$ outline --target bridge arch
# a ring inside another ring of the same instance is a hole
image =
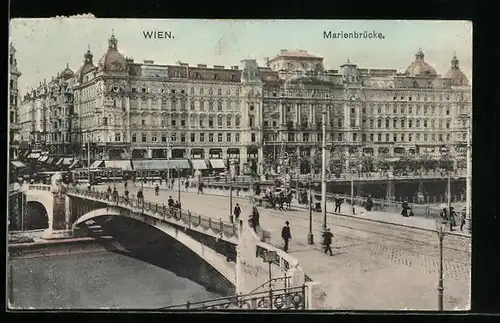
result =
[[[49,228],[49,220],[48,211],[45,205],[39,201],[35,201],[27,201],[26,206],[26,210],[25,217],[23,221],[23,226],[25,230],[41,230]]]
[[[168,223],[140,215],[120,208],[111,207],[94,210],[78,218],[73,225],[74,228],[86,222],[100,217],[121,216],[139,221],[148,225],[162,232],[182,244],[197,255],[201,259],[205,261],[230,282],[234,286],[236,286],[236,272],[234,263],[229,262],[226,260],[226,256],[218,253],[214,250],[205,246],[201,243],[182,231],[181,229],[178,229]]]
[[[51,191],[43,190],[25,190],[26,198],[26,202],[27,204],[35,202],[41,204],[44,208],[46,212],[47,219],[48,225],[46,229],[45,235],[50,236],[52,235],[53,221],[53,217],[54,199],[53,195]]]

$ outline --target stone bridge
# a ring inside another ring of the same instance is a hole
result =
[[[249,216],[241,215],[240,223],[228,223],[216,218],[216,215],[201,215],[174,209],[162,204],[118,196],[113,199],[106,192],[92,191],[81,188],[60,186],[55,188],[49,185],[25,185],[24,190],[27,196],[28,201],[39,202],[46,208],[49,219],[49,228],[45,231],[44,238],[59,237],[63,233],[71,232],[91,221],[103,217],[124,217],[145,223],[171,237],[192,251],[211,266],[233,285],[239,295],[260,290],[267,287],[269,281],[282,280],[289,283],[287,288],[304,287],[307,293],[303,295],[305,307],[316,308],[313,296],[319,283],[305,282],[306,276],[298,261],[287,253],[267,243],[265,238],[270,235],[260,227],[255,231],[250,227]],[[271,265],[263,261],[264,255],[270,251],[274,252],[276,256]]]

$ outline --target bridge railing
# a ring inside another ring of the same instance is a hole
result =
[[[306,310],[306,285],[296,287],[277,289],[270,288],[268,291],[256,292],[242,295],[238,295],[197,302],[188,302],[184,304],[176,305],[160,308],[160,310],[204,310],[211,309],[215,310],[226,309],[235,309],[256,310],[260,309],[293,310]]]
[[[41,184],[29,184],[28,186],[28,190],[33,191],[51,191],[51,185]]]
[[[106,192],[93,190],[91,191],[75,187],[70,187],[67,192],[81,197],[95,199],[111,206],[118,206],[130,208],[134,211],[150,215],[154,218],[169,222],[173,222],[179,225],[190,228],[199,228],[205,231],[209,230],[220,237],[224,236],[228,238],[234,237],[238,238],[238,229],[234,223],[225,222],[221,219],[216,219],[193,213],[188,210],[183,210],[171,207],[167,205],[121,195],[114,197]]]

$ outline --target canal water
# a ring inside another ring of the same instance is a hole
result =
[[[170,271],[149,263],[118,253],[104,251],[94,253],[62,255],[58,256],[30,258],[22,258],[11,260],[13,268],[13,296],[11,300],[11,307],[21,309],[101,309],[105,308],[114,309],[153,309],[176,304],[199,301],[216,298],[221,296],[186,278],[180,277]]]

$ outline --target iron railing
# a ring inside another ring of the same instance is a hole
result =
[[[251,293],[242,295],[238,295],[197,302],[174,305],[161,308],[158,310],[210,310],[233,309],[256,310],[260,309],[293,310],[306,310],[306,285],[301,286],[279,289],[270,289],[266,291]]]
[[[274,286],[274,283],[277,282],[283,282],[284,286],[283,288],[286,290],[290,286],[290,282],[291,276],[286,276],[286,272],[284,277],[276,277],[271,279],[252,290],[249,294],[255,293],[256,292],[260,289],[265,288],[269,288],[270,286],[271,290]]]
[[[151,221],[162,220],[168,222],[172,222],[181,226],[192,229],[199,228],[195,231],[204,231],[202,232],[210,231],[215,236],[219,238],[231,238],[233,237],[238,238],[238,229],[235,223],[226,222],[221,219],[216,219],[204,216],[187,211],[170,207],[164,204],[156,203],[122,195],[114,197],[106,192],[82,189],[75,187],[68,187],[67,193],[80,197],[93,199],[111,206],[115,206],[124,207],[134,212],[138,212],[152,217]]]

